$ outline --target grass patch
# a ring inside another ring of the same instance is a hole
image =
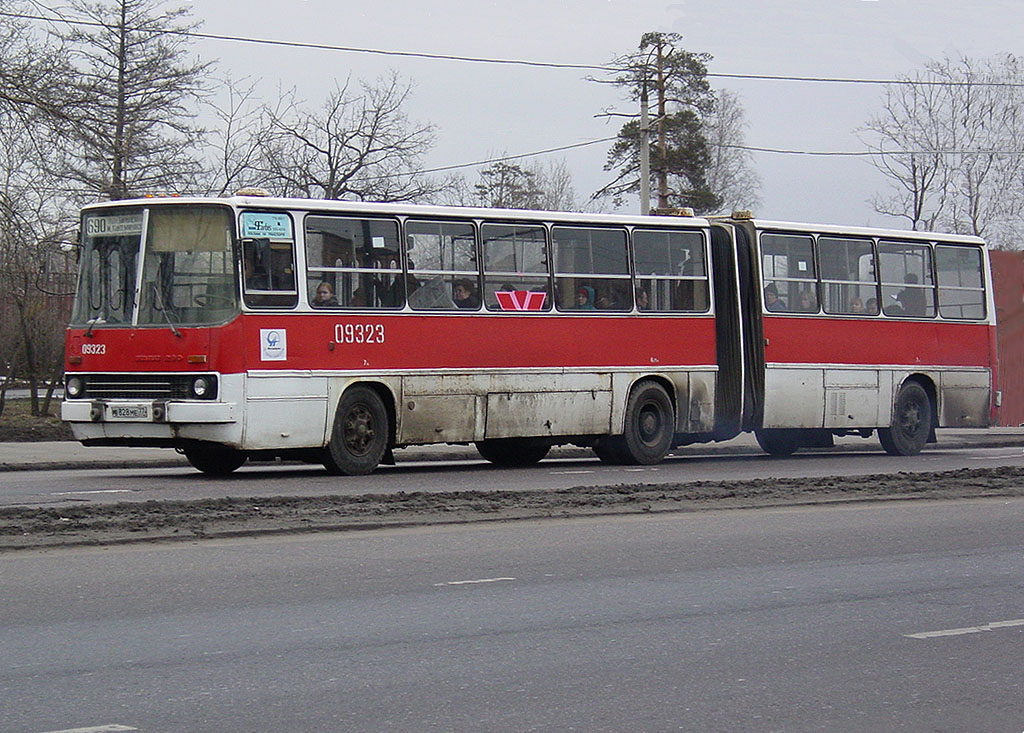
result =
[[[0,442],[19,441],[54,441],[73,440],[70,427],[59,419],[60,399],[51,400],[50,409],[53,414],[42,416],[31,416],[31,401],[27,399],[8,399],[0,419]]]

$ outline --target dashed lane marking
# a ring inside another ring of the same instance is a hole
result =
[[[1024,626],[1024,619],[1016,619],[1006,621],[994,622],[978,626],[965,627],[910,634],[904,635],[909,638],[920,639],[926,639],[942,637],[955,636],[978,633],[1007,628]]]
[[[49,731],[45,733],[114,733],[128,731],[137,731],[137,728],[116,724],[105,725],[59,730],[61,731]]]
[[[476,584],[480,584],[502,582],[513,581],[516,579],[512,577],[497,577],[495,578],[491,578],[451,581],[433,584],[437,587],[442,586],[452,586]]]
[[[54,492],[50,495],[67,495],[90,494],[100,494],[123,493],[133,493],[137,490],[129,489],[109,489],[105,490],[82,490],[74,491]]]

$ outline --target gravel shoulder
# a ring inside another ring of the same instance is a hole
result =
[[[0,551],[50,547],[251,536],[266,533],[304,533],[491,521],[668,512],[694,512],[718,509],[891,500],[943,500],[967,498],[1024,496],[1024,468],[1003,467],[926,473],[907,473],[844,477],[701,482],[671,485],[627,484],[607,487],[581,486],[563,490],[509,491],[416,492],[382,495],[242,498],[88,505],[53,508],[12,507],[0,509]]]

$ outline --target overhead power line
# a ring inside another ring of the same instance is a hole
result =
[[[538,61],[523,59],[511,59],[371,48],[210,33],[180,29],[140,26],[132,30],[218,41],[352,53],[394,57],[540,68],[567,69],[595,72],[614,72],[622,70],[611,65]],[[1024,88],[1024,82],[967,80],[958,81],[895,79],[732,73],[707,71],[706,76],[716,78],[761,81],[776,81],[816,83],[886,85],[959,86],[974,86]],[[107,28],[111,26],[95,21],[62,17],[0,11],[2,17],[63,24],[71,26]]]

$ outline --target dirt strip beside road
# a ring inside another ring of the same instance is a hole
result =
[[[56,508],[9,507],[0,509],[0,550],[164,540],[185,540],[289,532],[331,531],[534,518],[557,518],[607,514],[646,513],[875,500],[938,499],[1024,496],[1024,468],[1004,467],[927,473],[907,473],[843,477],[713,481],[668,485],[635,484],[606,487],[582,486],[563,490],[426,492],[349,496],[238,498],[71,506]]]

